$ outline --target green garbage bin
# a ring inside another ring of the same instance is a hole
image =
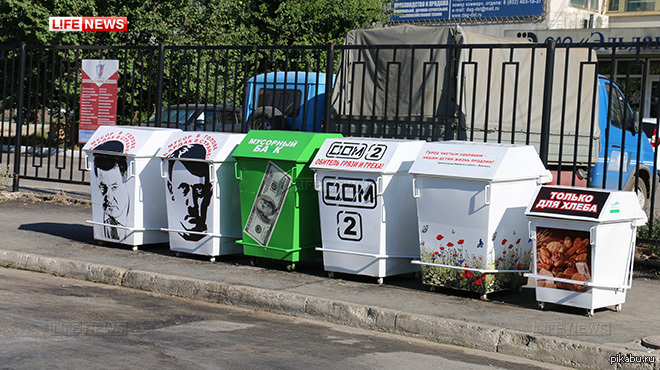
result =
[[[242,227],[242,240],[236,241],[243,245],[244,254],[252,257],[255,262],[260,258],[265,258],[289,262],[287,269],[294,269],[297,261],[321,258],[322,254],[314,249],[321,244],[320,224],[317,194],[314,187],[313,172],[309,167],[310,163],[326,138],[339,138],[342,134],[325,134],[301,132],[251,130],[236,148],[232,156],[236,158],[236,176],[239,181]]]

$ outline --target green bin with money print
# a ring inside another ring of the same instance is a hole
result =
[[[232,155],[236,158],[236,176],[239,181],[242,228],[242,239],[237,242],[243,245],[244,254],[253,258],[254,263],[260,258],[280,260],[288,262],[287,268],[294,269],[297,261],[321,258],[322,254],[314,249],[321,244],[320,224],[317,195],[314,188],[313,173],[309,166],[319,148],[327,138],[341,137],[341,134],[251,130],[237,147]]]

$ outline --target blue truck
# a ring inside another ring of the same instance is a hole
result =
[[[246,95],[244,103],[244,113],[246,130],[256,129],[267,130],[285,130],[315,132],[323,132],[322,123],[325,105],[326,73],[294,71],[289,72],[273,72],[260,74],[249,79],[246,86]]]

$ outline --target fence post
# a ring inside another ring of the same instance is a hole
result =
[[[543,106],[541,128],[541,135],[539,155],[544,165],[548,165],[549,144],[551,112],[552,108],[552,97],[554,73],[556,42],[553,40],[547,40],[546,45],[547,52],[546,59],[546,65],[544,85]]]
[[[164,69],[164,61],[165,55],[164,51],[165,45],[160,42],[159,47],[157,79],[157,87],[155,103],[155,122],[159,127],[162,123],[162,103],[163,91]]]
[[[26,43],[22,42],[19,47],[20,56],[19,61],[20,65],[19,67],[18,90],[16,124],[15,151],[14,152],[14,172],[12,192],[16,192],[19,191],[19,182],[21,150],[21,140],[23,121],[24,93],[26,61]]]
[[[324,132],[328,133],[330,121],[331,107],[331,101],[334,82],[334,48],[335,44],[330,42],[327,46],[326,71],[325,98],[324,113],[323,117],[324,123]]]

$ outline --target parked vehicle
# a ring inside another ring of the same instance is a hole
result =
[[[272,72],[258,75],[251,78],[247,81],[244,113],[246,130],[256,129],[267,130],[289,130],[315,132],[323,132],[322,121],[325,105],[326,74],[322,73],[295,71],[287,72]]]
[[[601,135],[598,156],[598,161],[594,164],[588,186],[616,189],[620,187],[625,190],[636,191],[640,205],[645,212],[649,213],[651,187],[654,181],[658,181],[653,168],[655,152],[649,138],[643,130],[638,130],[638,120],[629,105],[625,103],[624,95],[621,90],[616,84],[601,76],[598,85],[598,96],[599,100],[598,121],[601,132],[606,132],[608,121],[608,104],[611,104],[609,115],[609,136]],[[637,157],[638,141],[640,145],[639,158]]]
[[[238,107],[218,105],[198,104],[189,103],[189,104],[172,105],[162,109],[161,122],[156,122],[156,117],[154,113],[145,124],[147,126],[157,126],[171,128],[177,128],[187,131],[208,131],[231,132],[242,132],[242,110]]]

